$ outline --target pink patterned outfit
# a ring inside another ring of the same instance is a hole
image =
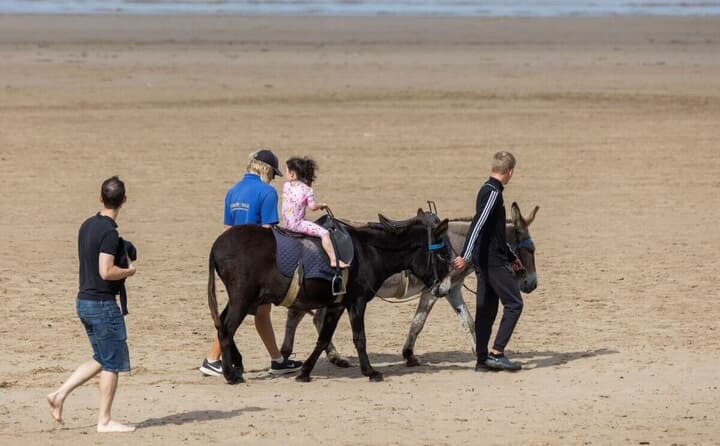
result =
[[[286,182],[283,187],[282,216],[283,226],[288,229],[294,231],[317,237],[322,237],[329,232],[324,228],[312,222],[305,220],[305,214],[307,206],[315,204],[314,192],[313,189],[302,182],[297,180]]]

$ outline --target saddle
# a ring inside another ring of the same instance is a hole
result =
[[[278,269],[284,276],[292,278],[290,287],[286,296],[281,305],[289,307],[294,302],[301,281],[307,279],[320,279],[330,281],[332,286],[332,292],[334,296],[339,296],[336,302],[340,302],[346,291],[345,286],[348,274],[347,269],[334,268],[329,266],[329,260],[323,249],[319,238],[277,227],[273,227],[273,233],[276,243],[276,261]],[[347,231],[341,224],[335,223],[334,219],[326,215],[315,222],[329,230],[332,243],[337,258],[349,264],[354,259],[354,248],[350,237]]]
[[[354,246],[351,238],[347,230],[348,223],[334,217],[328,209],[328,214],[321,217],[316,220],[315,223],[327,229],[330,233],[330,237],[335,250],[336,258],[348,264],[351,264],[354,257]]]

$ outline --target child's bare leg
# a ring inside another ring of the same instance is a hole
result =
[[[349,265],[342,261],[339,261],[339,264],[338,264],[329,234],[324,234],[321,238],[322,245],[328,256],[330,261],[329,262],[330,266],[333,267],[347,268]]]

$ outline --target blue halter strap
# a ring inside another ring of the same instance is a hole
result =
[[[523,240],[518,242],[517,247],[520,248],[530,248],[533,244],[533,242],[531,238],[527,238]]]

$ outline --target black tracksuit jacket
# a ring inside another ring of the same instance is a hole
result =
[[[490,177],[479,190],[476,202],[476,213],[469,228],[464,246],[461,252],[461,257],[467,262],[471,262],[475,270],[496,266],[503,266],[514,261],[517,257],[508,244],[505,231],[506,221],[506,215],[502,193],[504,189],[503,184],[495,178]]]

